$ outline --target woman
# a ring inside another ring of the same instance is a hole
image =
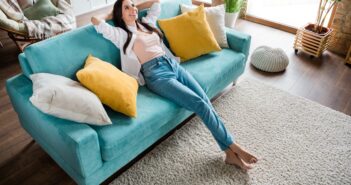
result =
[[[159,0],[152,0],[141,4],[136,7],[131,0],[117,0],[113,9],[112,14],[98,18],[99,17],[92,17],[91,22],[95,25],[95,29],[114,44],[120,49],[121,55],[121,66],[123,71],[137,79],[140,85],[146,84],[148,88],[155,93],[167,98],[187,109],[196,113],[203,121],[214,137],[219,146],[226,154],[225,162],[229,164],[235,165],[245,170],[252,169],[253,163],[257,163],[257,158],[240,147],[237,143],[233,142],[232,136],[226,129],[213,107],[208,97],[195,79],[182,67],[178,64],[179,58],[174,57],[173,55],[162,42],[163,36],[161,32],[156,28],[155,24],[160,12],[160,5]],[[138,9],[150,8],[146,17],[142,17],[142,21],[138,20]],[[112,19],[116,28],[104,22],[105,19]]]

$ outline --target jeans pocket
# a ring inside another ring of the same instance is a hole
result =
[[[173,60],[175,59],[170,58],[168,59],[173,70],[175,73],[178,69],[178,65],[180,65],[176,62],[178,61]]]
[[[155,70],[156,68],[157,70],[158,64],[159,66],[158,62],[156,62],[150,65],[147,65],[147,67],[143,67],[142,69],[143,73],[149,73]]]

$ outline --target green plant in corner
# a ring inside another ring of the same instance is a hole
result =
[[[228,13],[234,13],[239,12],[242,6],[243,2],[243,0],[226,0],[224,1],[225,3],[225,11]]]
[[[322,31],[323,25],[327,16],[330,11],[337,3],[341,1],[342,0],[320,0],[319,6],[318,10],[316,23],[314,25],[313,31],[317,33],[321,33]]]
[[[315,23],[309,23],[305,26],[297,30],[294,44],[295,54],[300,50],[310,55],[310,57],[318,57],[322,55],[324,51],[328,48],[330,41],[331,36],[332,38],[333,29],[328,27],[324,27],[323,25],[325,21],[327,16],[334,6],[342,0],[320,0],[319,5],[316,21]]]

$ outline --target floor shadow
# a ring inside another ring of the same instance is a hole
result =
[[[249,68],[260,75],[268,77],[274,77],[279,76],[285,73],[286,70],[285,70],[278,72],[267,72],[260,70],[255,67],[250,63],[249,67],[251,67]]]
[[[8,166],[12,166],[16,163],[17,163],[22,160],[21,159],[25,157],[27,158],[28,157],[26,156],[31,154],[30,148],[31,149],[35,143],[35,140],[32,139],[26,146],[15,154],[8,160],[1,165],[0,168],[0,172],[4,171],[3,170],[3,169],[7,169]]]

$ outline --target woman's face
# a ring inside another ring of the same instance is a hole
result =
[[[122,18],[124,22],[128,25],[134,24],[136,19],[138,18],[138,11],[134,4],[131,0],[124,0],[122,4]]]

